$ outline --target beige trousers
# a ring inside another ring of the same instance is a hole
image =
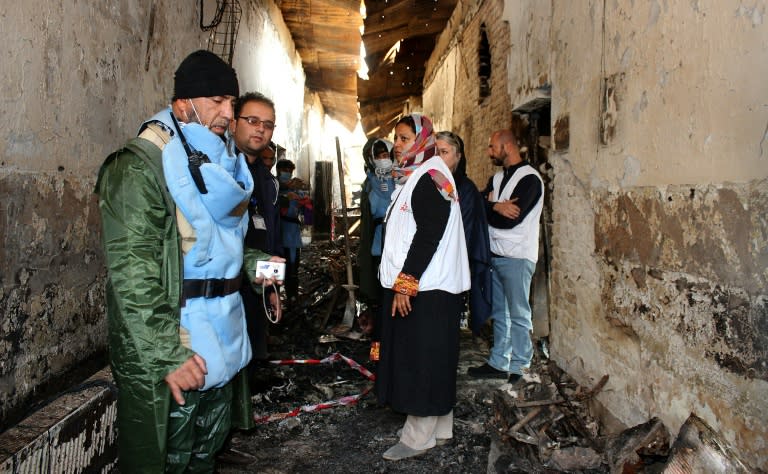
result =
[[[437,439],[452,439],[453,414],[452,409],[448,414],[441,416],[433,416],[423,417],[408,415],[400,437],[400,442],[413,449],[418,450],[425,450],[434,447]]]

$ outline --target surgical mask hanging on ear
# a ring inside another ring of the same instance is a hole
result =
[[[189,102],[192,107],[194,113],[196,118],[197,122],[207,128],[209,128],[208,125],[202,123],[202,122],[191,99],[188,99]]]

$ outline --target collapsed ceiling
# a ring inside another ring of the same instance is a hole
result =
[[[351,130],[356,125],[359,111],[363,129],[368,136],[383,136],[389,133],[408,98],[422,95],[425,65],[434,48],[436,40],[454,10],[457,0],[368,0],[364,2],[366,18],[362,20],[360,0],[285,0],[277,2],[302,59],[309,89],[318,93],[327,113]],[[362,38],[366,53],[365,59],[368,69],[368,80],[358,78],[357,72],[360,68],[360,26],[365,22]]]
[[[334,118],[351,130],[356,126],[358,109],[357,102],[357,71],[360,65],[360,29],[362,22],[360,11],[360,0],[286,0],[277,2],[286,24],[290,31],[303,64],[307,87],[318,94],[327,114]]]

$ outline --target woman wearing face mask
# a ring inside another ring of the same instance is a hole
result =
[[[308,225],[312,222],[307,220],[307,215],[311,216],[312,208],[312,202],[309,197],[308,186],[301,180],[292,176],[295,166],[291,160],[283,159],[277,162],[276,168],[279,184],[278,204],[279,208],[283,254],[286,259],[286,277],[284,283],[286,294],[289,300],[295,299],[298,295],[298,270],[300,262],[302,242],[301,237],[301,225]]]
[[[376,363],[379,359],[379,343],[381,287],[377,278],[382,249],[382,225],[386,210],[388,208],[395,185],[392,175],[393,163],[391,156],[392,142],[379,138],[370,138],[363,147],[363,156],[365,164],[366,179],[362,186],[361,199],[361,229],[360,244],[357,259],[359,270],[359,293],[362,299],[368,306],[368,310],[364,313],[367,317],[361,315],[360,324],[364,331],[371,332],[370,362]]]
[[[416,456],[452,438],[453,415],[452,409],[456,399],[456,374],[459,346],[459,325],[462,306],[462,293],[470,288],[469,267],[457,193],[451,171],[441,159],[435,156],[435,141],[430,120],[418,114],[402,117],[396,126],[394,151],[398,164],[395,173],[397,185],[385,216],[384,241],[379,277],[384,290],[382,304],[381,355],[377,375],[376,388],[379,402],[408,415],[398,442],[384,453],[384,459],[395,460]]]
[[[437,153],[451,170],[461,199],[460,206],[469,260],[471,279],[471,289],[468,295],[472,331],[477,335],[480,331],[484,322],[491,316],[491,300],[492,281],[490,271],[491,257],[488,228],[485,212],[484,200],[475,184],[466,174],[466,164],[467,160],[464,153],[464,143],[460,136],[449,131],[441,131],[436,134],[436,143]]]

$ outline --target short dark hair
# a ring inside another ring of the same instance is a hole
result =
[[[295,169],[295,165],[294,164],[291,160],[287,159],[282,159],[278,161],[276,165],[276,169],[281,170],[289,170],[293,171]]]
[[[275,112],[275,105],[273,101],[261,93],[259,92],[248,92],[238,97],[235,103],[234,110],[234,116],[235,118],[239,117],[243,107],[246,103],[251,102],[258,102],[264,104],[268,106]]]

